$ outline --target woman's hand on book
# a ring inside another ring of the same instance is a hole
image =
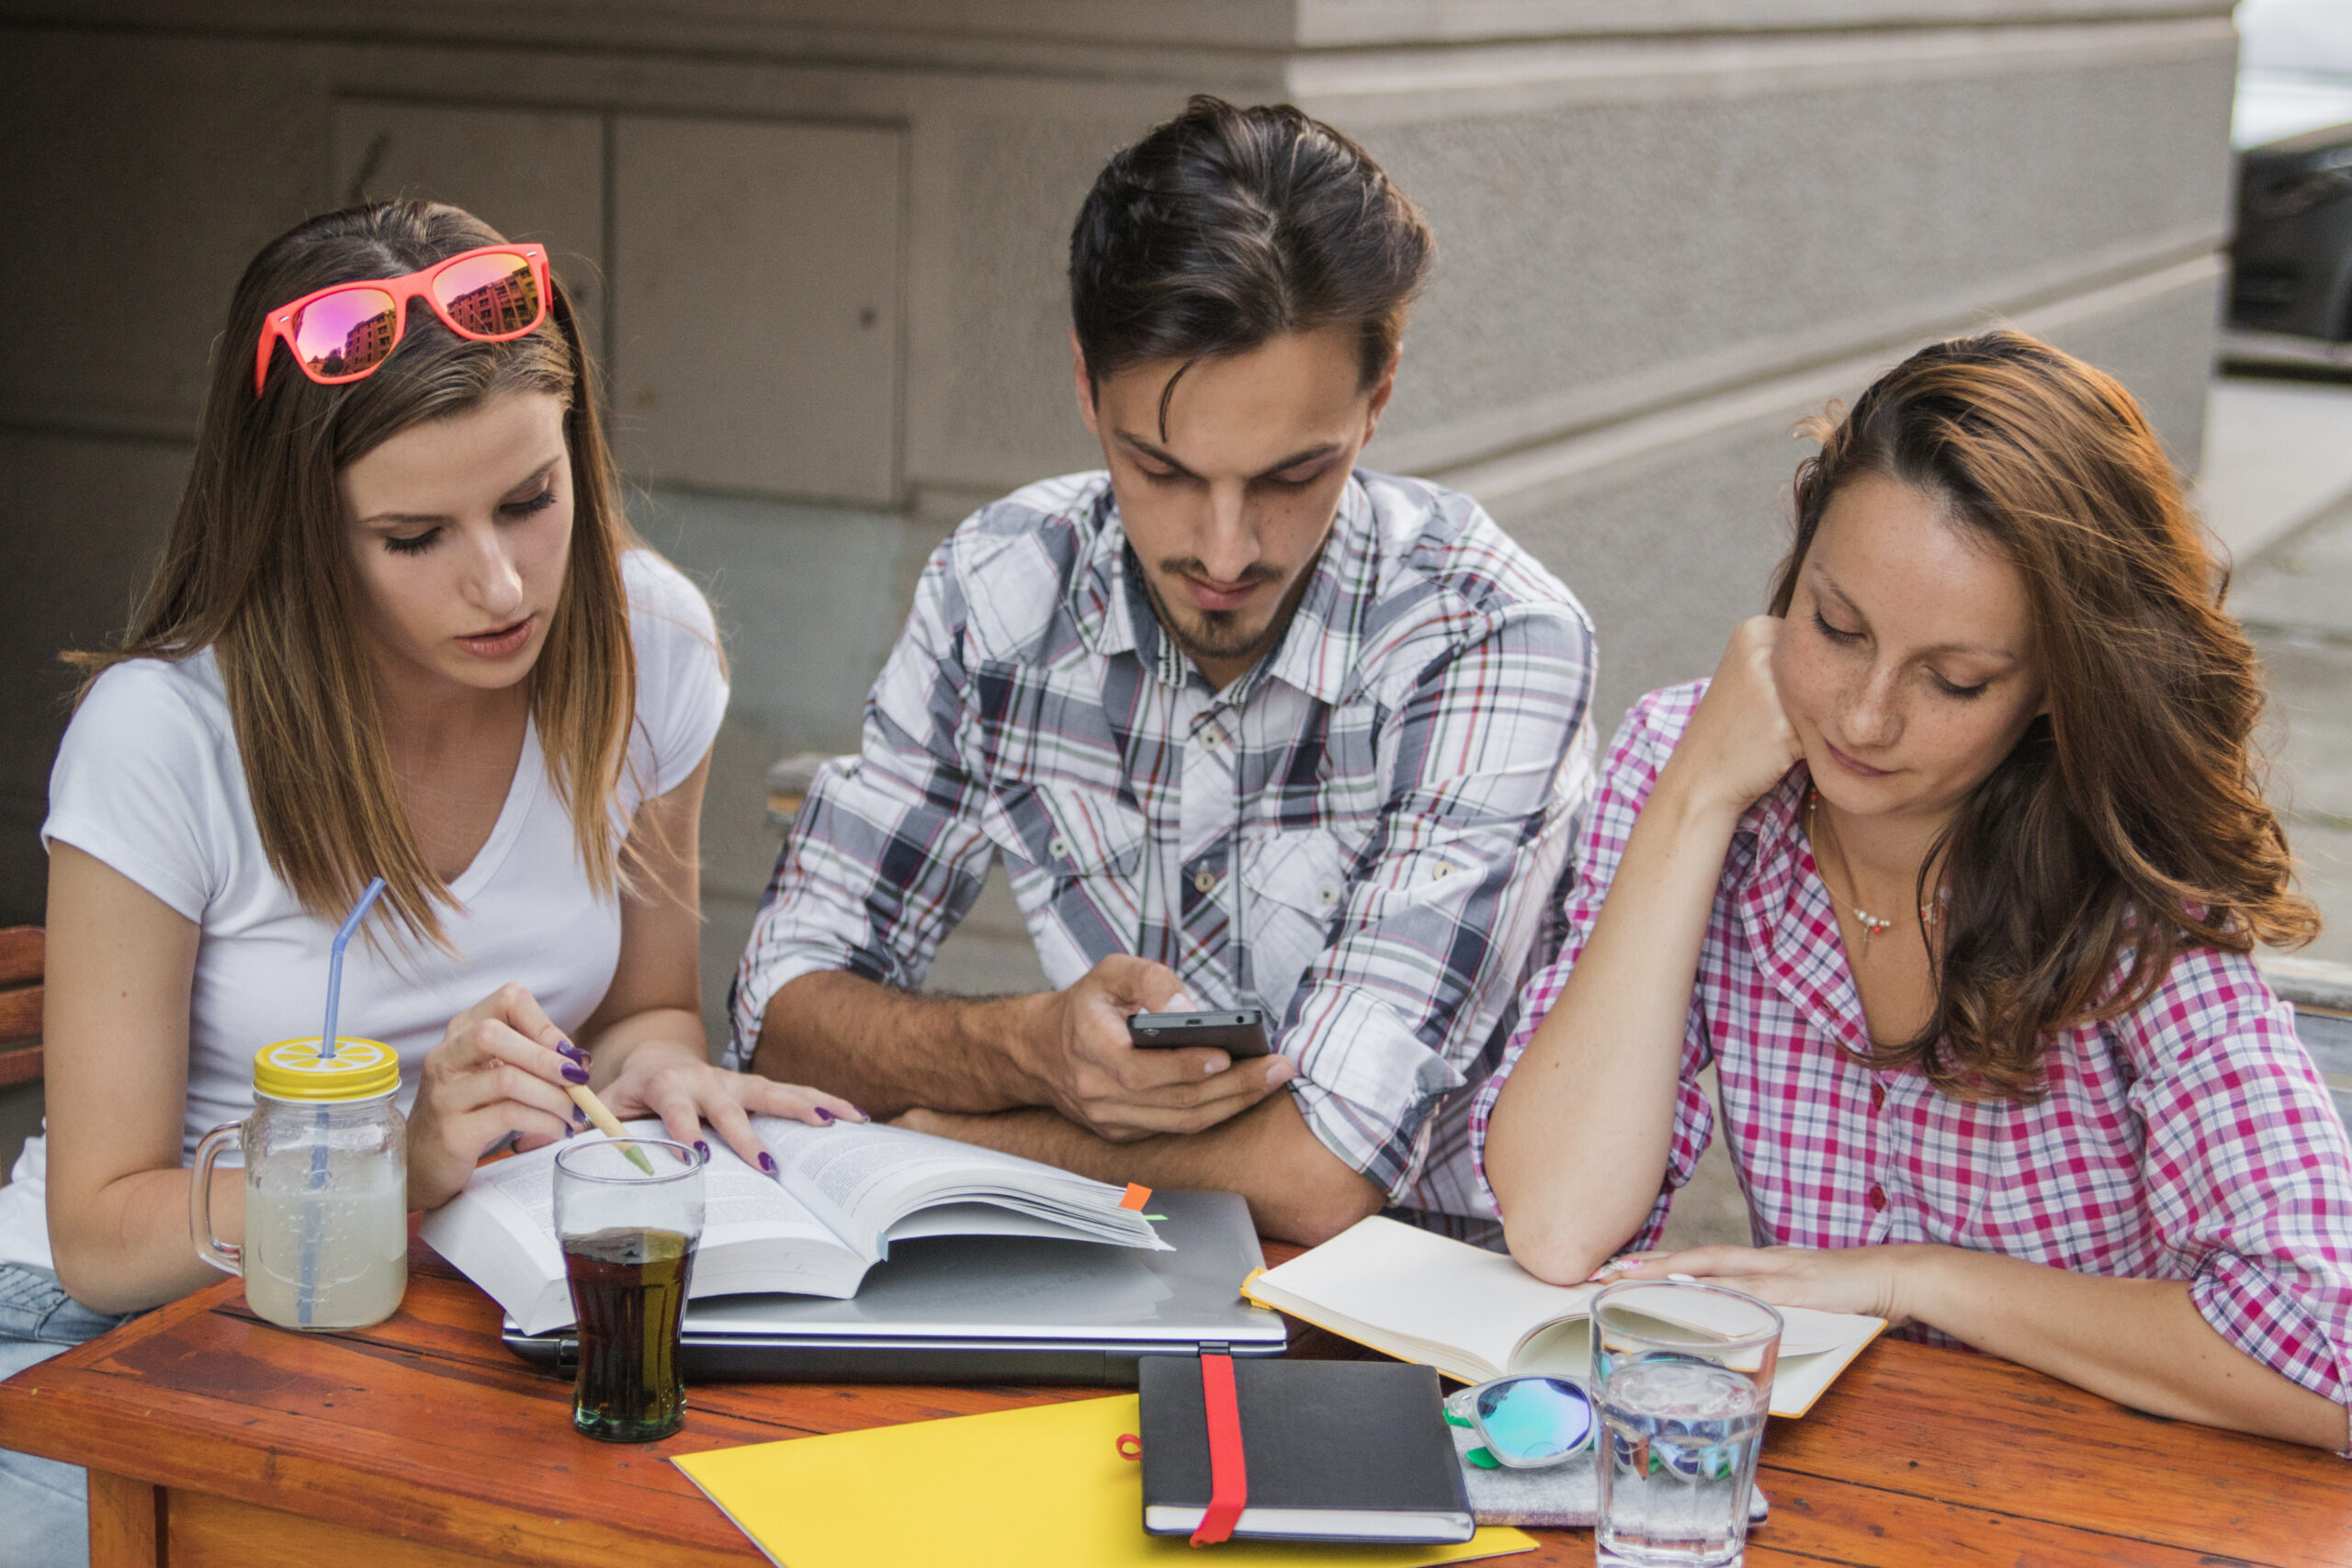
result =
[[[1675,1252],[1618,1257],[1594,1273],[1595,1281],[1611,1284],[1623,1280],[1665,1280],[1677,1275],[1740,1291],[1771,1304],[1878,1317],[1897,1328],[1914,1318],[1912,1285],[1919,1269],[1947,1249],[1930,1245],[1888,1245],[1838,1248],[1707,1247]]]
[[[519,1149],[529,1150],[584,1130],[588,1120],[570,1093],[592,1081],[592,1060],[544,1012],[528,989],[510,983],[450,1021],[440,1043],[425,1058],[407,1134],[410,1207],[435,1208],[462,1190],[483,1152],[512,1133]],[[712,1067],[695,1044],[644,1037],[601,1052],[609,1072],[599,1096],[618,1119],[656,1115],[674,1142],[707,1147],[701,1130],[706,1122],[747,1162],[773,1171],[773,1159],[753,1137],[748,1118],[756,1112],[785,1116],[820,1125],[838,1120],[864,1121],[864,1113],[843,1100],[806,1088]]]
[[[711,1066],[698,1047],[667,1040],[645,1039],[632,1045],[611,1081],[600,1091],[609,1108],[622,1120],[647,1115],[660,1117],[671,1140],[708,1149],[701,1130],[705,1123],[745,1162],[774,1174],[775,1161],[755,1137],[749,1120],[752,1114],[767,1114],[820,1125],[867,1120],[864,1112],[845,1100],[812,1089]]]

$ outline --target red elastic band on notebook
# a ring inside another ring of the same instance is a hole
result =
[[[1194,1548],[1227,1540],[1247,1501],[1247,1471],[1232,1360],[1226,1355],[1204,1355],[1199,1358],[1211,1468],[1212,1495],[1203,1518],[1189,1540]]]
[[[1136,1184],[1129,1183],[1117,1207],[1125,1210],[1140,1212],[1150,1198],[1153,1189]]]

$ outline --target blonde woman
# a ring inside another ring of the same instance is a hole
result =
[[[621,1116],[659,1114],[674,1138],[697,1142],[703,1122],[756,1164],[746,1113],[856,1117],[845,1101],[707,1065],[697,987],[696,830],[709,750],[729,692],[708,609],[690,583],[628,535],[570,303],[538,247],[512,244],[455,208],[401,202],[311,220],[263,250],[238,286],[171,544],[121,650],[84,660],[93,673],[55,764],[49,820],[48,1124],[0,1193],[0,1376],[215,1279],[189,1245],[187,1156],[205,1129],[247,1112],[255,1048],[317,1031],[333,930],[373,874],[390,885],[344,972],[343,1020],[401,1056],[411,1207],[446,1201],[485,1150],[511,1134],[533,1147],[576,1130],[567,1083],[590,1083]],[[33,1562],[83,1557],[79,1471],[0,1454],[0,1515]],[[223,1172],[211,1201],[224,1236],[241,1230],[242,1178]]]

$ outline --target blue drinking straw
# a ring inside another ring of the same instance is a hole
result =
[[[324,1061],[334,1060],[341,977],[346,945],[387,885],[379,875],[369,883],[339,929],[332,942],[327,998],[318,1059]],[[324,1205],[315,1201],[305,1205],[302,1248],[297,1305],[297,1323],[308,1327],[312,1321],[315,1302],[317,1253],[323,1241]],[[323,1101],[317,1109],[313,1153],[306,1190],[312,1195],[324,1192],[329,1179],[327,1131],[331,1113]]]
[[[334,1060],[340,983],[346,945],[386,886],[385,879],[379,875],[368,884],[333,940],[325,1011],[319,1058],[322,1060]]]

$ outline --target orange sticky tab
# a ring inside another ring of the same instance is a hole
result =
[[[1130,1182],[1118,1206],[1125,1210],[1140,1212],[1151,1197],[1152,1189]]]

